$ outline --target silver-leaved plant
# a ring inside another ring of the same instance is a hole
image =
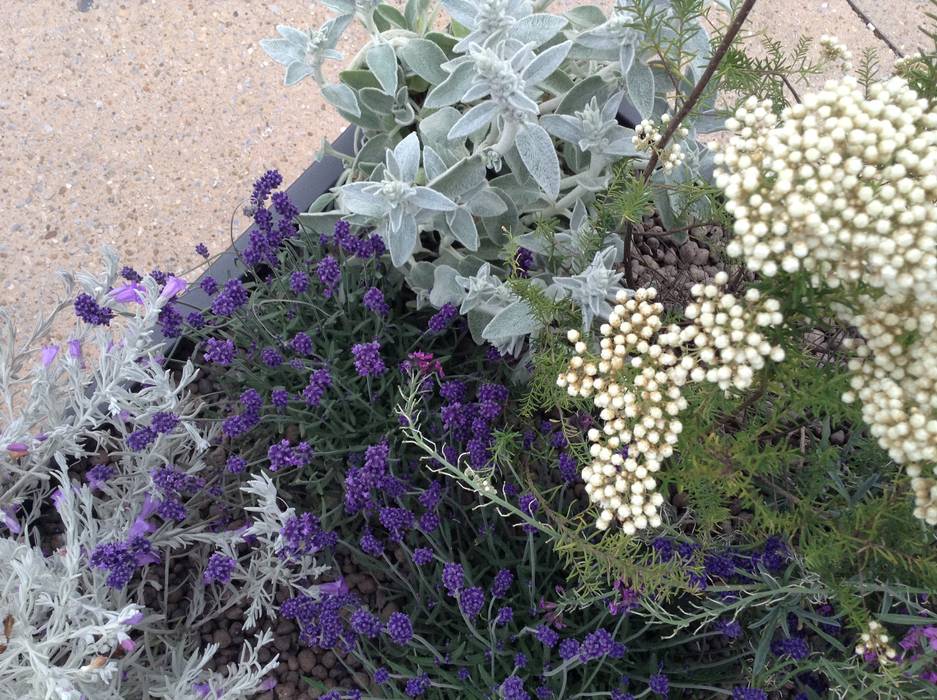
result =
[[[629,124],[645,119],[661,122],[677,110],[711,56],[708,34],[696,15],[684,21],[667,0],[652,3],[620,0],[609,15],[592,5],[578,6],[563,14],[545,12],[550,2],[527,0],[408,0],[402,11],[384,3],[334,0],[324,3],[339,14],[318,33],[299,32],[294,36],[328,36],[327,46],[345,21],[356,17],[371,37],[336,83],[322,87],[323,95],[358,131],[356,155],[342,156],[347,168],[333,194],[318,199],[299,221],[308,229],[322,234],[339,218],[377,229],[421,304],[457,303],[467,315],[474,337],[518,352],[526,335],[539,329],[526,302],[499,291],[498,306],[463,302],[507,279],[513,266],[504,254],[519,243],[532,252],[534,266],[525,273],[551,299],[567,299],[578,307],[587,322],[607,311],[601,302],[619,281],[613,268],[622,259],[621,241],[608,240],[594,260],[595,248],[579,248],[598,193],[607,187],[615,168],[625,159],[638,169],[648,165],[652,150],[635,148],[635,133]],[[685,159],[676,167],[660,168],[651,177],[655,202],[666,225],[674,227],[707,217],[704,198],[686,196],[686,185],[709,180],[712,156],[695,141],[694,118],[688,118],[678,136]],[[550,251],[538,242],[538,222],[548,218],[561,222]],[[263,45],[278,62],[300,54],[282,55],[284,44]],[[441,8],[453,20],[442,30],[436,15]],[[665,46],[675,55],[666,57],[653,48]],[[644,35],[652,24],[659,36]],[[587,285],[570,288],[573,278]]]

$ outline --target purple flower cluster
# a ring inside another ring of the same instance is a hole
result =
[[[405,692],[408,697],[415,698],[420,697],[428,691],[431,686],[431,681],[426,673],[423,673],[416,677],[409,679],[405,685]]]
[[[336,533],[322,530],[320,520],[311,513],[304,513],[300,515],[292,515],[279,532],[284,543],[277,555],[282,559],[298,560],[304,555],[333,547],[337,541]]]
[[[505,679],[501,685],[501,697],[505,700],[530,700],[530,695],[524,688],[524,683],[519,677],[512,675]]]
[[[168,338],[173,338],[178,337],[182,334],[183,326],[183,317],[174,304],[170,302],[165,305],[160,311],[157,318],[158,324],[163,335]]]
[[[230,455],[226,461],[225,469],[230,473],[241,473],[247,468],[247,461],[241,455]]]
[[[255,389],[248,389],[241,394],[239,401],[243,409],[241,413],[230,416],[222,422],[222,432],[229,438],[239,437],[254,428],[260,422],[263,399]]]
[[[221,366],[230,366],[234,359],[236,351],[236,347],[234,343],[231,339],[220,340],[215,338],[209,338],[206,342],[206,350],[204,354],[204,359],[208,362]]]
[[[284,357],[278,350],[272,347],[265,347],[261,352],[261,361],[267,366],[271,368],[279,367],[284,361]]]
[[[359,635],[371,639],[376,638],[382,630],[382,625],[379,618],[365,608],[360,608],[350,615],[349,624],[354,632]]]
[[[386,634],[393,642],[399,646],[405,646],[410,642],[413,636],[413,630],[410,618],[404,612],[393,612],[390,616],[386,624],[385,629]]]
[[[209,258],[210,255],[207,247],[204,243],[200,243],[195,246],[195,250],[196,254],[197,254],[205,259]]]
[[[222,316],[229,316],[247,303],[248,299],[248,294],[240,280],[232,279],[226,282],[223,289],[215,298],[212,304],[212,311],[215,315]]]
[[[516,252],[514,260],[517,276],[525,278],[529,276],[529,272],[532,268],[534,264],[534,259],[532,251],[523,247],[519,247]]]
[[[334,226],[332,242],[337,249],[347,255],[351,255],[361,259],[378,258],[386,252],[386,246],[379,235],[373,234],[366,238],[358,238],[351,234],[351,227],[347,221],[339,220]],[[323,245],[330,245],[328,237],[323,236]]]
[[[344,482],[344,507],[350,514],[362,511],[374,511],[378,507],[375,492],[380,491],[393,495],[400,492],[400,485],[396,478],[389,472],[388,463],[390,448],[386,441],[366,448],[361,466],[351,467],[347,470]]]
[[[425,566],[433,561],[433,554],[431,549],[425,547],[415,548],[412,555],[412,559],[415,565],[420,566]]]
[[[280,616],[286,619],[295,621],[300,631],[300,640],[307,645],[330,649],[338,647],[347,651],[354,646],[356,636],[344,621],[343,611],[347,606],[357,605],[356,599],[349,593],[339,592],[333,595],[323,595],[317,599],[302,595],[287,600],[280,605]]]
[[[457,307],[450,303],[446,303],[440,308],[438,312],[431,317],[428,323],[428,331],[433,334],[439,334],[446,330],[458,316],[458,311]]]
[[[364,307],[371,312],[383,317],[388,315],[390,308],[386,301],[383,293],[378,287],[371,287],[365,293],[362,299]]]
[[[485,598],[483,589],[479,587],[463,588],[459,597],[459,604],[461,610],[469,620],[473,620],[479,615],[485,604]]]
[[[398,507],[386,507],[379,510],[379,519],[381,524],[388,532],[390,541],[395,542],[401,542],[407,531],[413,527],[414,517],[413,513],[409,509]]]
[[[274,472],[284,469],[293,468],[302,468],[309,464],[313,455],[313,450],[307,442],[301,442],[295,446],[291,446],[289,439],[285,439],[271,445],[268,449],[267,456],[270,462],[270,470]]]
[[[380,354],[381,346],[377,340],[367,343],[355,344],[352,348],[352,354],[354,358],[355,368],[357,374],[362,377],[376,376],[386,372],[386,366]]]
[[[116,474],[116,470],[111,464],[100,464],[93,467],[86,472],[85,478],[92,491],[96,490],[100,490],[105,483]]]
[[[97,546],[91,554],[89,560],[90,565],[94,568],[108,571],[106,582],[109,587],[117,589],[123,588],[130,580],[138,568],[147,564],[159,562],[159,557],[145,537],[135,536],[124,542],[105,543]]]
[[[282,178],[276,170],[270,170],[254,183],[250,204],[246,211],[253,217],[255,226],[251,230],[249,236],[249,245],[243,252],[244,261],[253,268],[264,262],[275,269],[279,264],[278,253],[283,243],[295,234],[296,230],[293,221],[299,213],[285,192],[270,193],[282,183]],[[276,215],[276,219],[271,211],[265,207],[268,196],[271,201]]]
[[[305,402],[309,407],[318,407],[326,391],[332,384],[332,379],[328,369],[318,369],[311,373],[308,384],[303,390],[302,395]]]
[[[505,597],[513,582],[514,578],[514,574],[510,570],[501,568],[495,575],[491,588],[491,594],[493,598],[498,598]]]
[[[218,552],[214,552],[210,557],[203,575],[203,580],[205,584],[219,583],[224,584],[230,582],[236,563],[235,559]]]
[[[218,291],[219,287],[217,280],[211,276],[205,276],[199,284],[202,290],[209,295],[214,295]]]
[[[805,659],[809,656],[810,652],[809,646],[804,638],[797,636],[788,638],[775,640],[771,645],[771,650],[774,655],[780,657],[787,656],[798,661]]]
[[[448,431],[453,443],[464,444],[469,454],[469,462],[476,469],[485,467],[490,459],[490,452],[494,439],[492,423],[501,416],[508,398],[507,388],[497,384],[485,384],[477,389],[477,402],[466,402],[466,387],[460,382],[447,382],[441,386],[440,393],[445,402],[440,411],[443,427]]]
[[[456,597],[463,588],[465,584],[464,577],[464,570],[461,564],[457,563],[446,563],[443,568],[442,579],[443,584],[450,596]]]
[[[296,353],[303,356],[308,356],[312,354],[314,349],[312,340],[309,335],[303,332],[298,332],[292,339],[290,342],[291,349]]]
[[[298,295],[305,293],[309,288],[309,278],[306,272],[298,270],[291,273],[289,286],[291,291],[295,294]]]
[[[114,317],[114,311],[107,307],[100,306],[92,295],[86,293],[82,293],[77,296],[74,302],[74,307],[76,315],[82,320],[91,325],[108,326]]]
[[[319,261],[316,271],[317,276],[320,282],[323,286],[323,296],[326,298],[331,298],[341,280],[341,269],[337,260],[334,256],[328,255]]]

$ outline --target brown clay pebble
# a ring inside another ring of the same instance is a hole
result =
[[[273,691],[268,691],[260,695],[256,696],[254,700],[275,700],[275,697]]]
[[[314,653],[309,649],[303,649],[299,654],[297,658],[299,666],[304,673],[311,673],[315,667],[317,659]]]
[[[294,654],[290,654],[286,656],[286,660],[290,671],[297,671],[299,668],[299,663],[297,658]]]
[[[313,668],[312,673],[314,677],[320,680],[325,680],[328,676],[328,671],[323,665],[318,665]]]
[[[229,620],[242,620],[244,615],[243,609],[237,606],[225,610],[225,618]]]
[[[218,644],[221,649],[226,648],[231,642],[231,638],[227,630],[219,629],[214,632],[213,639],[214,643]]]
[[[375,592],[377,588],[377,584],[371,577],[363,576],[359,582],[357,587],[360,592],[365,595],[369,595]]]
[[[288,620],[282,620],[278,623],[275,631],[277,635],[285,635],[290,634],[295,631],[294,623]]]
[[[330,669],[334,667],[337,660],[335,654],[331,651],[327,651],[321,658],[322,663],[325,667]]]
[[[275,690],[277,699],[289,699],[291,700],[296,696],[297,690],[295,686],[291,684],[285,684],[281,685],[278,685]]]
[[[368,675],[362,672],[356,672],[352,678],[354,683],[358,688],[363,689],[368,689],[369,679]]]
[[[290,648],[291,644],[291,639],[290,635],[281,635],[276,638],[275,642],[275,646],[279,652],[286,652]]]

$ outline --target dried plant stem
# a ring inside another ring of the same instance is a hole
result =
[[[756,0],[744,0],[741,6],[728,27],[725,35],[710,60],[703,74],[674,117],[668,124],[659,144],[652,151],[643,176],[644,182],[648,183],[659,160],[659,155],[666,147],[682,123],[699,101],[725,55],[743,26],[755,4]],[[624,261],[626,281],[629,287],[634,288],[634,278],[632,270],[631,252],[634,229],[632,222],[622,221],[619,225],[619,231],[624,237]]]

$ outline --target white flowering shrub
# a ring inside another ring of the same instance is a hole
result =
[[[603,424],[588,431],[592,461],[581,472],[590,500],[599,506],[597,528],[604,530],[617,519],[626,535],[663,523],[658,511],[663,502],[654,475],[674,452],[683,428],[678,416],[688,406],[682,388],[693,382],[710,382],[727,393],[748,390],[757,371],[763,369],[766,357],[778,363],[784,359],[784,349],[767,341],[761,330],[782,324],[779,301],[762,298],[757,289],[749,289],[742,300],[723,290],[729,279],[724,272],[717,275],[714,284],[697,284],[691,289],[695,299],[683,312],[689,324],[665,326],[662,320],[664,309],[654,289],[639,288],[629,300],[627,292],[620,292],[606,324],[602,324],[598,359],[590,356],[588,344],[575,329],[567,334],[575,350],[566,372],[557,377],[557,385],[574,397],[591,398]]]
[[[857,298],[838,313],[861,334],[863,340],[850,343],[857,353],[849,365],[855,376],[844,401],[861,400],[863,417],[882,447],[911,475],[917,517],[937,526],[937,481],[933,478],[937,454],[937,407],[935,385],[937,359],[937,116],[926,101],[899,76],[864,88],[854,77],[828,82],[823,89],[775,117],[769,104],[749,99],[726,125],[736,134],[717,158],[716,180],[727,196],[727,209],[735,216],[735,238],[727,252],[742,258],[749,269],[767,276],[805,271],[815,287],[845,288]]]
[[[162,307],[186,285],[171,276],[160,285],[152,278],[116,287],[117,258],[108,250],[105,276],[79,275],[83,294],[66,299],[21,347],[8,320],[0,358],[4,411],[0,443],[0,559],[5,564],[0,571],[0,685],[4,697],[93,698],[163,698],[244,697],[259,689],[278,660],[259,661],[258,651],[273,639],[269,629],[276,591],[317,596],[316,579],[328,570],[315,561],[319,543],[303,541],[294,510],[280,508],[274,484],[262,476],[244,485],[211,461],[211,443],[217,438],[215,424],[199,422],[200,402],[187,390],[197,374],[189,362],[174,371],[164,367],[157,324]],[[222,669],[211,662],[219,647],[213,643],[202,649],[194,630],[236,605],[246,608],[244,628],[258,630],[255,641],[244,641],[239,657]],[[48,339],[59,315],[72,304],[79,318],[61,349]],[[169,608],[167,598],[183,593],[184,607]]]

